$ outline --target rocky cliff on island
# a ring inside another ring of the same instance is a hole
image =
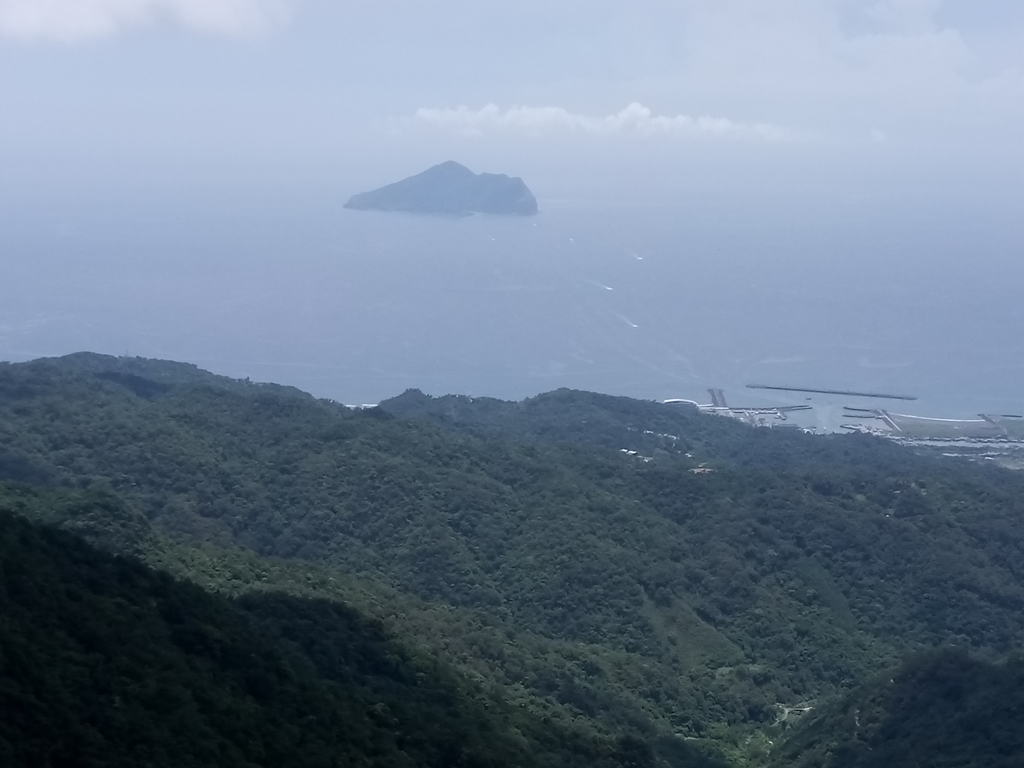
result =
[[[538,212],[537,200],[521,178],[487,173],[476,174],[457,162],[447,161],[416,175],[372,191],[355,195],[343,206],[348,209],[419,213],[438,215],[459,216],[480,213],[507,215],[532,215]]]

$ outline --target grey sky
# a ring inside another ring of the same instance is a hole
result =
[[[19,359],[86,349],[189,360],[227,374],[294,383],[326,396],[368,402],[412,387],[517,397],[564,385],[649,397],[699,396],[702,386],[740,386],[752,377],[914,391],[954,413],[1019,407],[1021,245],[1024,229],[1024,2],[1005,0],[655,0],[635,2],[415,0],[0,0],[0,357]],[[381,219],[340,211],[346,198],[446,160],[523,177],[540,200],[542,215],[531,221]]]
[[[0,0],[0,157],[3,198],[21,200],[77,191],[228,185],[320,185],[344,193],[451,156],[482,169],[522,174],[543,198],[600,195],[653,199],[666,190],[732,195],[827,196],[837,204],[872,197],[990,206],[1011,214],[1019,210],[1024,163],[1024,3],[1004,0],[713,0],[479,3],[466,0],[52,0]]]

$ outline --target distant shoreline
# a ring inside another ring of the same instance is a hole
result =
[[[917,396],[907,395],[830,389],[809,388],[756,384],[747,384],[747,389],[753,389],[828,394],[883,399],[890,399],[910,401],[918,400]]]

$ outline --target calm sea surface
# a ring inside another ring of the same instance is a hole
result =
[[[110,205],[2,217],[0,233],[0,359],[16,361],[83,350],[189,361],[223,375],[286,383],[347,403],[371,403],[415,387],[432,394],[458,393],[516,399],[565,386],[644,398],[688,397],[706,402],[706,387],[722,387],[733,404],[804,401],[805,395],[776,396],[743,388],[750,382],[905,393],[920,397],[919,402],[891,404],[896,411],[947,416],[1024,412],[1024,261],[1019,232],[947,221],[853,221],[747,220],[724,212],[700,216],[682,206],[645,209],[542,200],[543,214],[526,220],[479,217],[451,220],[342,211],[337,205],[250,206]]]

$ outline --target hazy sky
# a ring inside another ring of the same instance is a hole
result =
[[[600,196],[650,201],[669,191],[739,200],[764,198],[914,206],[931,204],[1021,214],[1024,164],[1024,3],[1017,0],[577,0],[494,3],[458,0],[0,0],[0,194],[12,206],[85,193],[101,197],[149,190],[322,188],[344,195],[451,157],[479,169],[523,175],[542,199]]]
[[[412,387],[517,397],[564,385],[645,396],[681,396],[679,387],[739,386],[751,377],[911,391],[956,399],[964,409],[1019,408],[1024,226],[1024,0],[520,0],[515,3],[437,0],[0,0],[0,358],[21,359],[86,349],[188,360],[230,375],[288,382],[348,402],[369,402]],[[449,159],[486,171],[521,175],[540,200],[538,219],[442,222],[354,215],[340,209],[347,198]]]

